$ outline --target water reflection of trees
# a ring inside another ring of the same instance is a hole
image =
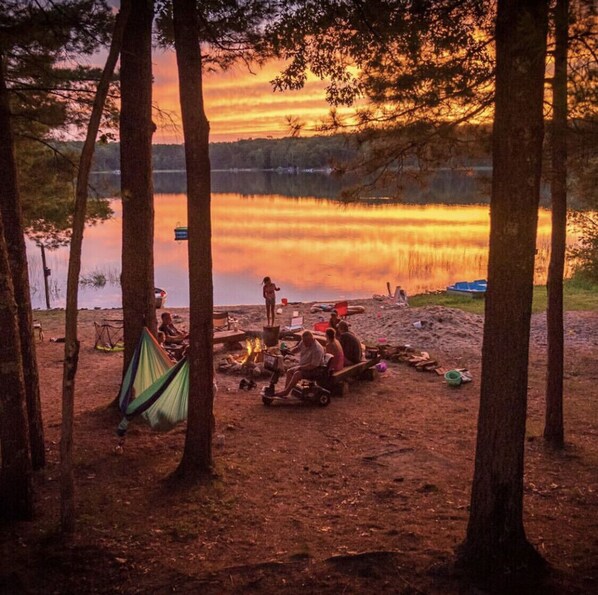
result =
[[[327,199],[340,199],[342,191],[357,181],[348,176],[340,177],[321,172],[282,173],[275,171],[212,171],[212,192],[217,193],[233,193],[247,196],[256,195],[276,195],[294,198],[311,197]],[[490,172],[473,170],[453,170],[447,169],[433,172],[419,179],[404,177],[401,181],[400,198],[394,200],[417,204],[475,204],[488,203]],[[186,182],[184,172],[160,172],[154,174],[154,189],[157,194],[186,193]],[[119,176],[107,174],[96,174],[92,182],[93,186],[100,196],[118,196],[120,184]],[[381,191],[363,198],[373,201],[389,199]]]

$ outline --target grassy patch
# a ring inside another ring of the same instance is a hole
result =
[[[431,306],[435,305],[453,308],[461,309],[467,312],[479,314],[484,314],[484,298],[473,298],[469,296],[462,296],[450,294],[446,292],[440,292],[442,293],[416,295],[409,298],[409,305],[414,307]]]
[[[449,294],[443,292],[435,294],[425,294],[413,296],[409,300],[410,305],[417,307],[436,305],[461,309],[467,312],[479,314],[484,314],[484,299]],[[564,289],[564,309],[570,311],[581,310],[598,310],[598,285],[587,282],[573,280],[565,282]],[[546,286],[535,286],[534,291],[532,309],[533,313],[544,312],[547,306],[547,291]]]

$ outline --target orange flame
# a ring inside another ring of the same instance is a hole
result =
[[[253,338],[249,337],[246,340],[246,353],[241,363],[243,364],[249,361],[255,361],[257,356],[262,350],[262,340],[258,337]]]

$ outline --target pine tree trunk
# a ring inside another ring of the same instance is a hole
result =
[[[75,384],[80,346],[77,333],[78,309],[78,288],[81,263],[82,244],[86,217],[89,175],[102,113],[122,43],[124,29],[131,7],[129,0],[123,0],[121,10],[115,21],[112,41],[108,57],[98,85],[85,140],[80,157],[77,180],[75,206],[69,260],[67,283],[67,299],[65,319],[65,358],[63,366],[62,420],[61,433],[61,531],[67,535],[75,530],[75,499],[73,457],[73,431]]]
[[[3,125],[0,134],[0,177],[3,189],[0,202],[0,210],[4,223],[5,237],[18,315],[18,326],[20,338],[22,364],[24,375],[29,434],[30,449],[33,469],[41,469],[45,464],[45,448],[35,344],[33,336],[31,303],[28,266],[17,177],[13,138],[10,120],[8,95],[4,75],[4,60],[0,58],[0,90]]]
[[[153,0],[134,0],[132,12],[125,31],[121,60],[121,107],[120,130],[121,165],[122,235],[122,274],[121,278],[124,326],[124,371],[128,366],[145,325],[152,333],[156,333],[156,319],[154,289],[154,261],[153,257],[154,215],[151,148],[154,125],[152,121],[152,74],[151,51],[153,12]]]
[[[555,69],[553,81],[552,160],[551,185],[552,207],[552,223],[551,252],[547,283],[548,299],[547,318],[548,340],[548,359],[546,393],[546,405],[544,435],[545,440],[553,446],[559,448],[564,447],[563,404],[564,343],[563,306],[563,283],[566,247],[567,207],[567,61],[568,39],[568,18],[569,4],[568,0],[557,0],[555,10]]]
[[[475,466],[471,499],[471,509],[466,539],[461,549],[461,561],[481,572],[493,573],[540,565],[541,558],[527,540],[523,524],[523,483],[525,426],[526,421],[529,340],[543,136],[543,118],[542,109],[546,46],[548,1],[530,0],[499,0],[496,30],[496,97],[493,136],[493,167],[490,244],[482,360],[482,372]]]
[[[0,426],[1,467],[0,472],[0,518],[7,520],[29,520],[33,513],[32,471],[29,444],[29,436],[26,409],[26,392],[22,361],[22,350],[20,342],[18,314],[5,235],[6,230],[3,221],[5,203],[11,203],[16,199],[13,195],[16,191],[16,178],[9,107],[4,78],[0,75],[0,176],[3,181],[0,187],[0,200],[3,206],[0,216],[0,327],[2,334],[0,345]]]
[[[33,500],[32,475],[25,401],[25,387],[21,359],[17,317],[17,308],[14,296],[3,225],[0,216],[0,326],[3,330],[0,345],[0,383],[3,388],[0,392],[0,446],[1,450],[0,489],[0,520],[31,520],[33,513]]]
[[[186,157],[188,207],[190,298],[189,400],[188,421],[184,451],[178,471],[185,479],[197,479],[211,472],[212,460],[213,377],[212,313],[213,307],[212,259],[211,248],[211,198],[209,148],[209,125],[204,110],[202,90],[201,52],[195,0],[173,0],[174,31]]]

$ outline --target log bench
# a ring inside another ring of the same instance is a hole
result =
[[[353,365],[347,366],[340,370],[331,374],[330,379],[330,389],[332,393],[343,397],[348,391],[349,381],[363,379],[374,380],[376,373],[374,366],[380,362],[380,357],[378,356],[371,359],[363,360]]]

